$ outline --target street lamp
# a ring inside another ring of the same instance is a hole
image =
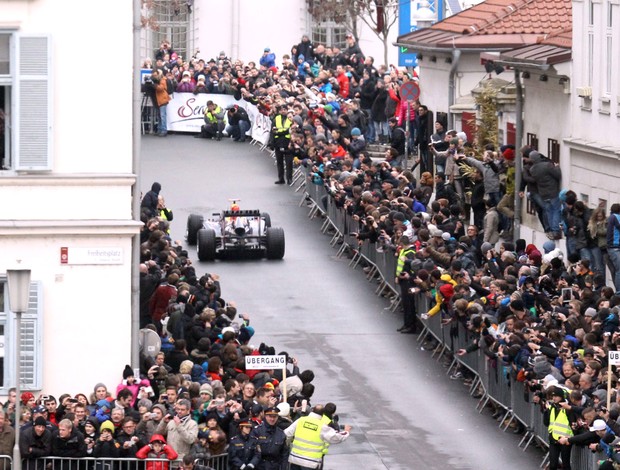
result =
[[[21,330],[21,314],[28,311],[31,271],[28,269],[14,269],[12,270],[7,270],[7,276],[9,295],[9,308],[16,315],[15,351],[15,373],[16,381],[15,388],[16,392],[15,413],[15,444],[13,450],[13,470],[21,470],[21,458],[19,446],[19,426],[21,410]]]

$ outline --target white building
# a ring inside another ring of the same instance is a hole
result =
[[[65,392],[90,394],[95,383],[102,382],[113,388],[121,381],[123,367],[130,362],[131,292],[131,240],[140,228],[132,219],[132,185],[136,182],[132,170],[132,2],[112,0],[104,8],[90,9],[78,4],[48,0],[0,0],[0,91],[3,168],[0,172],[0,199],[3,203],[0,219],[0,329],[5,337],[1,349],[0,395],[4,395],[15,382],[15,328],[9,306],[5,272],[19,264],[32,270],[31,308],[25,316],[21,334],[24,352],[21,357],[23,389],[56,394]]]
[[[276,55],[276,64],[280,64],[284,54],[290,54],[292,46],[300,43],[305,33],[317,44],[345,46],[345,36],[348,31],[343,25],[330,22],[314,26],[307,5],[307,0],[232,0],[228,1],[204,0],[194,0],[189,10],[183,1],[178,12],[170,11],[170,2],[155,0],[156,7],[152,13],[158,27],[157,31],[144,29],[142,49],[144,58],[153,56],[162,39],[169,39],[173,46],[188,57],[194,54],[196,49],[200,50],[199,57],[207,60],[217,57],[222,49],[230,58],[258,62],[265,48],[269,47]],[[373,56],[376,64],[382,64],[384,54],[382,41],[360,20],[358,32],[359,44],[365,55]],[[388,64],[397,64],[397,48],[390,47],[398,32],[398,25],[394,24],[390,31]]]

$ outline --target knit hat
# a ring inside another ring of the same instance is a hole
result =
[[[244,343],[248,342],[253,336],[255,332],[254,328],[250,326],[242,326],[240,329],[238,337],[238,341],[243,344]]]
[[[34,426],[45,426],[47,425],[47,421],[41,415],[34,420]]]
[[[361,130],[359,128],[355,127],[351,130],[351,135],[354,136],[360,136],[361,134]]]
[[[513,149],[512,148],[508,148],[503,152],[502,156],[503,156],[505,160],[511,161],[514,160],[515,154]]]
[[[213,396],[213,390],[210,384],[206,383],[200,386],[200,394],[204,393],[208,393],[211,396]]]
[[[130,377],[134,377],[134,373],[133,370],[130,365],[126,365],[123,371],[123,379],[125,380],[129,378]]]
[[[442,285],[439,289],[440,293],[446,298],[448,299],[454,296],[454,289],[451,283]]]
[[[198,76],[197,81],[204,81],[206,80],[205,76],[201,74],[201,75]]]
[[[543,249],[545,253],[545,254],[549,253],[555,249],[556,247],[554,242],[550,240],[547,240],[543,245]]]
[[[103,432],[104,430],[108,430],[109,432],[113,434],[115,430],[115,426],[114,425],[110,420],[107,420],[103,422],[100,427],[100,432]]]
[[[481,248],[480,248],[483,255],[486,255],[487,252],[493,248],[493,246],[492,244],[488,242],[484,242],[483,244],[482,242]]]
[[[34,396],[31,392],[25,392],[21,394],[21,401],[23,405],[27,405],[28,401],[35,397]]]
[[[167,411],[166,407],[164,405],[160,404],[156,404],[152,407],[151,411],[156,408],[160,410],[164,416],[166,415]]]
[[[92,391],[96,392],[98,388],[102,388],[102,387],[106,389],[107,391],[107,386],[104,384],[102,383],[98,383],[94,386],[94,390]]]

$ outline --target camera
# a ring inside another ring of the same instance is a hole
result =
[[[294,358],[289,356],[287,359],[287,363],[292,364],[293,364],[294,360]]]

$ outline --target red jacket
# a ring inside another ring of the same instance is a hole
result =
[[[178,456],[177,452],[170,446],[164,443],[163,449],[159,452],[155,452],[155,451],[150,444],[143,447],[136,452],[136,457],[139,459],[161,459],[176,460]],[[146,464],[146,470],[169,470],[169,462],[159,461],[148,461]],[[163,436],[156,434],[151,438],[151,442],[157,440],[165,442],[165,440]]]
[[[160,321],[167,312],[170,300],[177,297],[177,288],[167,283],[158,286],[149,302],[149,310],[153,321]]]
[[[343,98],[343,99],[347,99],[349,96],[349,79],[346,75],[345,73],[342,73],[336,77],[339,85],[339,96]]]

